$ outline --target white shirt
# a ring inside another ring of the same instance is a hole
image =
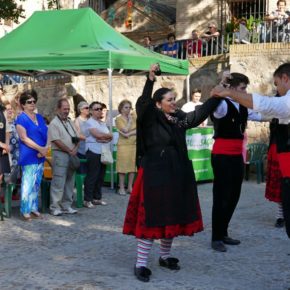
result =
[[[200,102],[195,103],[191,101],[187,103],[182,106],[181,110],[186,113],[193,111],[194,111],[196,106],[201,105],[204,103]]]
[[[267,119],[278,118],[279,118],[279,124],[286,124],[290,123],[290,91],[289,89],[285,96],[278,97],[274,97],[264,96],[257,94],[252,94],[253,100],[253,109],[261,113],[267,117]]]
[[[225,100],[223,100],[216,109],[213,114],[215,118],[219,119],[225,117],[227,113],[228,110],[228,106]],[[262,117],[262,115],[261,114],[250,109],[248,109],[248,120],[255,121],[261,121]],[[240,106],[238,103],[228,98],[238,111]]]
[[[188,113],[194,111],[196,106],[202,105],[204,103],[200,102],[195,103],[191,101],[187,103],[182,106],[181,110],[186,113]],[[207,118],[202,124],[204,126],[206,126],[208,122]]]
[[[97,154],[101,154],[103,145],[104,146],[109,148],[107,149],[110,149],[110,142],[106,143],[99,143],[96,139],[89,131],[89,129],[96,129],[98,132],[107,134],[108,133],[110,132],[105,122],[94,120],[96,119],[90,118],[89,119],[85,124],[86,124],[86,151],[89,150],[94,153]]]

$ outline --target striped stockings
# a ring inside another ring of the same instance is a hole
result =
[[[154,239],[138,239],[137,252],[137,261],[136,266],[137,268],[142,267],[147,267],[147,262],[150,250],[151,250],[153,243]],[[173,240],[174,239],[161,239],[160,250],[160,256],[164,259],[170,257],[170,252]]]
[[[137,268],[142,267],[147,267],[147,262],[149,253],[153,244],[153,239],[138,239],[137,252],[137,261],[136,266]]]
[[[278,204],[277,202],[278,208],[276,214],[276,219],[280,219],[278,218],[284,219],[283,211],[282,204],[280,201]]]
[[[170,257],[170,252],[173,240],[174,239],[161,239],[160,250],[160,255],[162,259],[168,259],[166,258]]]

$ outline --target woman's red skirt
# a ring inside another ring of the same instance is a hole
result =
[[[200,206],[198,204],[198,220],[188,224],[183,224],[171,225],[159,227],[147,227],[145,224],[144,191],[143,190],[143,168],[138,169],[138,175],[133,188],[129,201],[125,218],[123,229],[123,234],[133,235],[137,238],[151,239],[172,238],[181,235],[187,236],[191,236],[195,233],[199,232],[203,230],[203,224],[201,214]]]
[[[271,144],[269,150],[267,160],[267,169],[266,186],[265,197],[269,200],[275,202],[281,202],[281,185],[282,177],[281,172],[279,168],[279,164],[277,150],[276,144]]]

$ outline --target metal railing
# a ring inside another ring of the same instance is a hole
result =
[[[17,75],[12,75],[4,74],[0,82],[4,85],[13,85],[17,84],[26,83],[28,78],[24,77]]]
[[[227,53],[231,44],[238,44],[267,43],[276,43],[281,42],[286,43],[290,43],[290,23],[286,23],[285,25],[277,25],[273,22],[266,21],[264,22],[260,22],[254,29],[249,31],[245,28],[242,28],[238,31],[230,33],[216,37],[211,38],[208,40],[201,38],[197,40],[188,39],[182,40],[177,41],[178,45],[178,58],[183,59],[192,58],[196,58]],[[155,51],[161,53],[163,44],[161,44],[155,48]]]

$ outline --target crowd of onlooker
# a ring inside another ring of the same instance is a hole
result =
[[[33,218],[43,218],[39,211],[38,198],[44,171],[44,164],[51,156],[51,163],[52,177],[50,183],[50,203],[49,210],[52,215],[57,216],[64,214],[74,214],[78,211],[73,208],[75,173],[84,175],[84,207],[93,208],[97,205],[104,205],[108,204],[102,198],[102,187],[107,163],[103,158],[104,151],[112,155],[112,148],[111,144],[113,136],[106,123],[106,117],[107,109],[105,104],[95,101],[90,104],[83,100],[77,103],[77,115],[74,121],[69,118],[71,109],[70,102],[65,98],[58,100],[56,107],[56,115],[50,122],[37,112],[36,104],[38,99],[36,91],[29,90],[15,96],[14,103],[5,102],[0,107],[0,182],[19,184],[14,193],[13,198],[20,199],[20,209],[22,220],[29,221]],[[119,194],[124,195],[131,192],[136,170],[135,164],[136,144],[136,116],[132,111],[132,105],[130,101],[124,99],[119,105],[118,110],[120,114],[115,119],[116,128],[119,132],[117,162],[116,166],[119,177]],[[125,185],[125,177],[128,172],[128,187],[126,192]],[[4,92],[1,85],[0,90],[0,101]]]
[[[143,40],[144,46],[149,49],[174,58],[184,59],[188,57],[198,58],[197,57],[220,54],[228,51],[228,46],[231,44],[245,44],[271,42],[290,42],[290,10],[288,10],[286,0],[278,0],[277,5],[277,9],[266,15],[262,21],[248,21],[245,17],[235,21],[233,31],[222,34],[217,25],[214,21],[209,22],[207,28],[203,32],[197,29],[192,30],[191,35],[188,40],[176,40],[176,37],[174,33],[169,33],[167,36],[167,41],[160,45],[154,45],[150,36],[145,36]]]

